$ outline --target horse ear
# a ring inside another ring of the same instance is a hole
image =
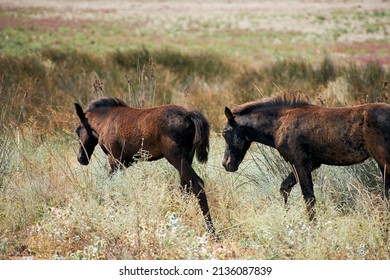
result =
[[[234,120],[234,117],[231,111],[228,107],[225,107],[225,114],[226,118],[230,121]]]
[[[228,122],[231,126],[235,126],[237,125],[233,114],[229,108],[227,107],[225,107],[225,115],[228,121]]]
[[[76,110],[76,112],[78,116],[80,119],[81,124],[84,126],[87,131],[87,133],[97,138],[97,136],[96,132],[93,131],[88,121],[82,108],[78,103],[74,103]]]
[[[81,121],[82,121],[86,118],[82,108],[81,105],[77,104],[79,103],[74,103],[76,110],[76,112]]]

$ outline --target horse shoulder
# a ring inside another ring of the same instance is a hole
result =
[[[322,110],[322,107],[312,105],[299,108],[288,109],[281,114],[278,127],[275,132],[275,147],[286,160],[291,161],[296,158],[300,151],[304,152],[304,148],[311,145],[312,134],[321,131],[321,118],[325,116],[326,112]]]
[[[123,142],[125,141],[128,142],[131,140],[131,136],[137,133],[136,125],[138,123],[136,119],[137,114],[128,107],[119,107],[110,110],[106,115],[106,117],[100,120],[99,126],[100,128],[99,138],[99,142],[103,143],[106,145],[114,145],[114,143]]]
[[[302,108],[285,109],[280,115],[279,119],[279,123],[277,127],[275,132],[278,137],[284,138],[288,136],[290,138],[294,138],[299,137],[301,133],[305,133],[308,127],[310,127],[318,121],[317,117],[326,114],[320,111],[320,107],[316,106],[306,106]]]

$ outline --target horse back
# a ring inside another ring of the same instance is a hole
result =
[[[285,159],[291,161],[298,158],[301,160],[309,160],[317,164],[346,165],[363,161],[371,155],[371,147],[376,136],[377,141],[385,141],[377,139],[384,139],[385,135],[389,134],[390,122],[390,106],[385,104],[377,103],[356,106],[336,108],[328,108],[311,105],[300,108],[296,108],[287,110],[281,114],[280,125],[275,133],[276,137],[275,144]]]
[[[131,157],[141,149],[149,151],[152,156],[157,159],[163,157],[163,151],[162,151],[164,139],[168,139],[179,146],[188,146],[187,150],[191,150],[196,134],[196,126],[193,119],[194,112],[186,110],[185,108],[177,105],[166,105],[147,109],[142,109],[127,107],[119,107],[100,112],[100,116],[95,116],[96,121],[94,126],[99,127],[99,145],[110,147],[111,151],[115,152],[115,157],[126,155]]]

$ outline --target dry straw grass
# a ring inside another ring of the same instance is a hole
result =
[[[78,164],[74,147],[70,149],[68,141],[38,140],[24,133],[20,146],[13,140],[8,148],[15,156],[11,158],[7,167],[10,171],[4,177],[0,195],[1,200],[0,251],[2,259],[28,258],[45,259],[385,259],[389,258],[388,206],[381,196],[378,185],[372,192],[356,176],[366,170],[359,168],[353,171],[347,168],[322,168],[315,174],[316,190],[318,201],[318,220],[315,224],[307,221],[307,217],[298,188],[294,189],[287,210],[284,206],[278,190],[281,179],[286,167],[271,150],[255,146],[237,174],[227,174],[220,166],[223,139],[214,133],[212,139],[212,153],[207,166],[195,165],[196,169],[204,179],[213,217],[222,239],[221,243],[215,243],[205,232],[204,223],[194,198],[180,193],[176,171],[164,160],[151,163],[141,161],[134,166],[117,174],[111,180],[107,175],[107,165],[103,153],[98,151],[93,157],[91,166],[82,167]]]
[[[180,67],[186,62],[188,67],[184,76],[173,66],[164,66],[165,60],[156,53],[152,54],[153,60],[137,60],[135,69],[117,63],[119,53],[103,57],[94,57],[88,54],[48,51],[43,55],[51,60],[49,67],[29,58],[0,59],[2,65],[12,66],[13,77],[1,72],[0,160],[0,259],[32,258],[37,259],[389,259],[389,217],[388,204],[382,199],[383,183],[373,162],[348,168],[324,167],[314,173],[317,198],[318,223],[308,223],[299,188],[293,189],[287,210],[279,193],[279,186],[289,168],[274,151],[255,144],[236,174],[225,173],[221,165],[224,144],[219,132],[224,121],[223,106],[294,88],[310,89],[306,95],[315,102],[320,102],[319,96],[328,91],[339,92],[338,84],[351,86],[349,78],[351,68],[335,65],[326,58],[319,68],[304,63],[292,62],[279,63],[262,70],[245,71],[231,63],[221,65],[221,60],[212,56],[178,56]],[[107,175],[108,168],[104,154],[99,149],[93,157],[91,165],[82,168],[76,160],[77,140],[73,131],[76,120],[72,105],[75,100],[86,104],[93,97],[113,94],[136,106],[150,106],[172,102],[203,110],[213,125],[211,154],[206,166],[195,163],[196,172],[205,180],[207,193],[215,225],[222,238],[221,244],[213,242],[205,231],[204,223],[195,199],[180,192],[176,170],[164,160],[151,163],[140,161],[134,166],[117,174],[111,180]],[[376,65],[359,69],[352,80],[357,83],[361,80],[374,100],[389,93],[376,85],[388,75],[385,69]],[[27,61],[34,63],[43,73],[26,67]],[[283,78],[278,85],[271,77],[278,77],[277,70]],[[355,96],[348,94],[348,102],[360,102]],[[335,100],[327,98],[324,103],[338,104]],[[197,68],[207,60],[208,66]]]

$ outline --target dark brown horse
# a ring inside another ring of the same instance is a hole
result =
[[[280,190],[286,203],[292,187],[299,181],[311,221],[314,217],[315,198],[311,172],[316,169],[322,164],[331,165],[350,165],[362,162],[371,157],[377,162],[385,180],[385,196],[389,199],[390,177],[390,105],[382,103],[374,103],[350,107],[328,108],[312,105],[307,102],[297,99],[289,100],[283,97],[268,98],[244,104],[232,111],[226,107],[225,112],[227,120],[223,133],[226,143],[226,150],[222,164],[227,171],[236,171],[252,142],[258,142],[277,149],[281,156],[292,165],[293,170],[282,183]]]
[[[91,102],[84,112],[79,104],[75,103],[76,111],[80,121],[76,131],[80,141],[78,160],[82,165],[88,165],[95,147],[98,143],[107,156],[111,168],[110,174],[114,173],[118,168],[128,167],[135,161],[135,157],[140,150],[148,151],[149,155],[148,160],[157,160],[165,157],[179,172],[182,189],[187,192],[192,191],[197,198],[209,232],[216,238],[215,231],[210,214],[206,195],[203,189],[204,183],[191,166],[195,153],[200,163],[204,163],[208,160],[209,138],[209,125],[205,117],[199,112],[187,110],[180,106],[168,105],[147,109],[138,109],[129,107],[121,100],[114,98],[101,98]]]

